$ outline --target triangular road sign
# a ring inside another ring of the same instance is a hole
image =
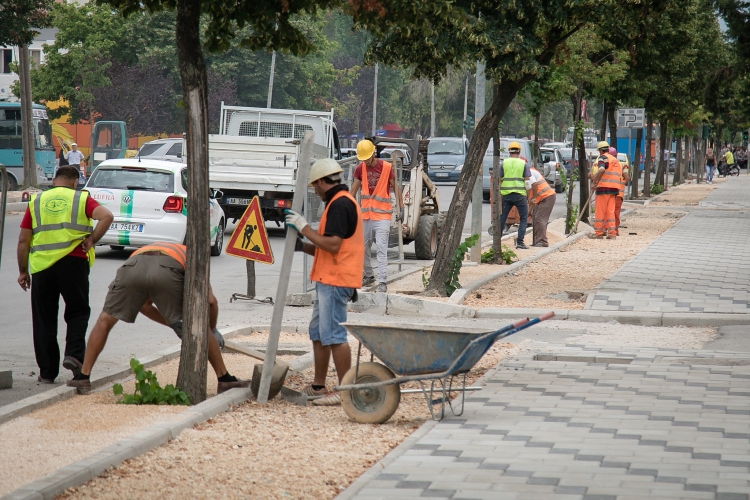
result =
[[[273,264],[274,260],[271,247],[268,241],[268,237],[259,203],[259,199],[256,195],[250,203],[235,228],[230,239],[226,249],[227,254],[246,259],[269,264]]]

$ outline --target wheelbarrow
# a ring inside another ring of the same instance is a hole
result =
[[[333,391],[341,391],[342,408],[352,420],[362,423],[384,423],[397,411],[402,392],[399,384],[418,382],[433,419],[442,420],[446,414],[446,403],[454,415],[458,416],[463,413],[466,392],[477,388],[466,388],[466,375],[477,363],[495,342],[554,316],[552,311],[532,320],[525,318],[496,331],[475,330],[459,331],[449,327],[429,326],[404,327],[399,325],[342,323],[359,342],[356,364],[344,375],[341,385],[333,387]],[[363,344],[372,354],[370,362],[361,362],[361,353]],[[450,397],[451,392],[460,392],[460,404],[455,409]],[[381,363],[372,361],[375,356]]]

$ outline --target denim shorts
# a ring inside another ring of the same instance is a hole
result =
[[[309,328],[309,336],[312,341],[320,341],[323,346],[347,343],[347,329],[340,324],[347,321],[347,304],[354,292],[354,288],[337,287],[316,282],[316,297],[313,304],[313,313]]]

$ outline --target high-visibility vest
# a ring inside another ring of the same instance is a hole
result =
[[[355,231],[351,237],[343,239],[339,251],[335,254],[316,248],[315,251],[313,264],[310,275],[310,280],[333,286],[353,288],[361,288],[364,268],[364,243],[362,215],[353,196],[345,189],[335,194],[333,198],[327,203],[318,227],[318,234],[324,235],[329,207],[336,200],[342,197],[348,198],[357,208],[357,223]]]
[[[85,208],[89,193],[85,191],[78,191],[65,187],[56,187],[37,195],[33,195],[29,203],[29,207],[32,223],[32,236],[29,259],[29,267],[31,275],[48,268],[67,255],[93,231],[93,220],[86,216]],[[95,254],[93,247],[87,253],[90,267],[94,264]]]
[[[625,199],[624,198],[624,194],[626,186],[626,182],[624,178],[624,174],[627,169],[623,167],[622,170],[622,174],[620,179],[620,183],[618,197]]]
[[[532,184],[531,197],[531,201],[533,204],[537,204],[543,200],[555,194],[554,190],[549,185],[546,180],[536,168],[532,167],[530,168],[540,174],[541,178],[540,180]]]
[[[147,245],[138,249],[130,255],[132,256],[130,257],[147,252],[153,252],[157,251],[176,260],[184,269],[186,266],[186,246],[181,244],[159,242],[153,244]]]
[[[618,160],[613,156],[608,153],[600,156],[605,156],[608,161],[608,166],[600,180],[597,187],[602,188],[614,189],[619,191],[622,174],[622,167]]]
[[[507,158],[503,160],[503,178],[501,179],[500,190],[500,194],[504,196],[513,193],[518,193],[525,196],[526,192],[523,175],[526,162],[518,158]]]
[[[388,188],[391,170],[392,168],[390,163],[383,161],[383,165],[380,176],[373,193],[369,193],[369,186],[367,178],[367,170],[364,161],[361,165],[362,171],[362,190],[360,198],[362,218],[372,220],[390,220],[392,215],[392,206]]]

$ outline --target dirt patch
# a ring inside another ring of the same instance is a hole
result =
[[[701,200],[718,187],[716,184],[697,184],[691,183],[672,188],[664,194],[650,203],[654,206],[668,206],[672,205],[679,206],[697,206]],[[723,179],[715,181],[717,183],[722,183],[726,180]]]
[[[567,301],[559,299],[568,292],[587,292],[603,281],[686,214],[678,211],[665,213],[663,209],[653,210],[645,207],[629,214],[622,219],[619,238],[615,240],[595,240],[584,237],[570,246],[532,263],[515,273],[501,277],[467,297],[465,305],[473,307],[495,307],[510,308],[521,307],[583,309],[585,304],[585,294],[578,300]]]

